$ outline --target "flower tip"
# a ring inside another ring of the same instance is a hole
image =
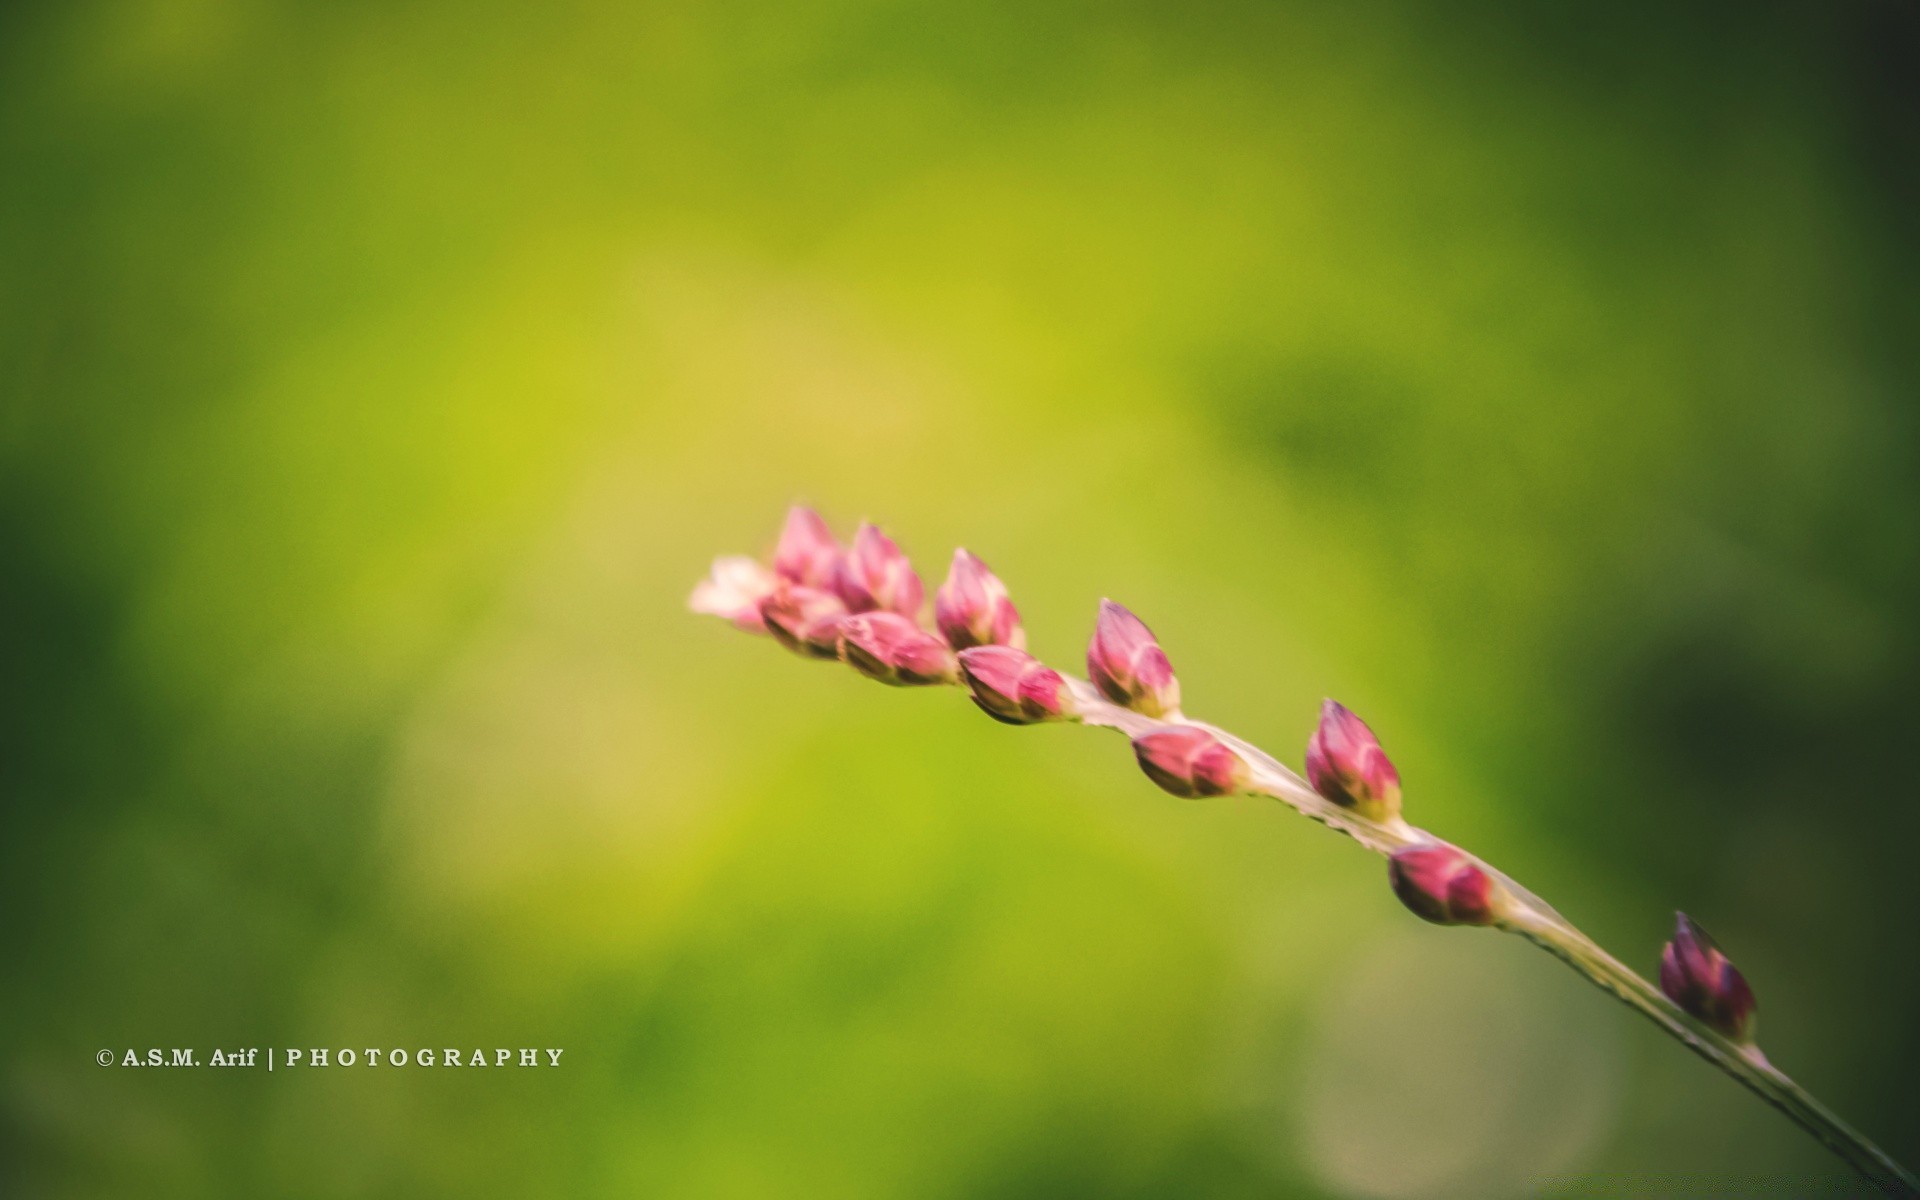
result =
[[[1395,894],[1409,910],[1429,922],[1446,925],[1490,925],[1499,920],[1506,903],[1505,891],[1471,857],[1454,846],[1440,843],[1403,848],[1389,858],[1389,879]]]
[[[1196,726],[1180,726],[1143,735],[1132,742],[1141,769],[1161,788],[1184,799],[1232,794],[1245,788],[1248,778],[1247,768],[1240,756],[1213,734]]]
[[[1165,654],[1144,622],[1123,606],[1110,599],[1101,600],[1095,631],[1088,648],[1087,663],[1089,678],[1109,700],[1149,716],[1159,717],[1178,714],[1181,689]]]
[[[688,608],[695,613],[720,617],[749,632],[764,632],[765,626],[760,611],[761,603],[775,587],[775,578],[765,567],[747,556],[723,556],[714,560],[708,577],[696,585],[688,599]]]

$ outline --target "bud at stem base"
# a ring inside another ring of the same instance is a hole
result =
[[[1738,1043],[1751,1043],[1757,1027],[1757,1002],[1749,985],[1718,946],[1683,913],[1676,914],[1676,934],[1663,948],[1659,976],[1661,990],[1676,1006]]]

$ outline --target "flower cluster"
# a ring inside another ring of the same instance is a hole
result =
[[[803,657],[841,660],[871,678],[894,685],[965,684],[978,706],[998,720],[1016,725],[1077,718],[1080,702],[1068,679],[1028,653],[1019,613],[1005,585],[975,554],[959,548],[927,614],[921,579],[896,543],[872,523],[864,523],[844,546],[816,512],[803,506],[791,510],[769,566],[739,555],[720,558],[689,600],[694,611],[723,617],[745,631],[764,632]],[[1170,723],[1181,723],[1179,686],[1167,657],[1148,627],[1126,608],[1109,600],[1102,603],[1087,655],[1088,676],[1106,701]],[[1183,725],[1178,731],[1143,736],[1139,761],[1167,789],[1187,796],[1218,795],[1242,789],[1245,765],[1223,742],[1196,727]]]
[[[725,618],[741,629],[765,633],[802,657],[840,660],[867,677],[895,686],[962,684],[986,714],[1008,724],[1083,720],[1102,704],[1126,711],[1138,765],[1153,782],[1173,795],[1189,798],[1278,793],[1242,752],[1217,732],[1182,715],[1180,683],[1153,631],[1125,606],[1103,600],[1086,653],[1087,683],[1075,682],[1028,653],[1020,616],[1005,585],[980,559],[965,549],[955,550],[947,578],[928,605],[921,579],[895,541],[868,522],[844,545],[812,508],[793,508],[768,566],[745,557],[722,557],[690,597],[693,610]],[[1390,834],[1389,879],[1393,892],[1415,915],[1438,924],[1498,926],[1514,919],[1517,901],[1501,878],[1467,853],[1401,822],[1401,777],[1370,727],[1346,707],[1327,699],[1305,751],[1306,783],[1333,809]],[[1753,994],[1723,954],[1684,917],[1661,962],[1660,987],[1673,1004],[1738,1043],[1751,1039]]]
[[[949,576],[936,595],[931,628],[924,618],[925,592],[922,580],[898,545],[875,525],[864,522],[844,546],[814,509],[798,505],[790,511],[769,567],[735,555],[716,560],[710,577],[697,586],[689,602],[694,611],[724,617],[743,630],[766,633],[801,656],[841,660],[866,676],[897,686],[948,684],[961,680],[960,653],[988,649],[1022,655],[1026,637],[1003,583],[977,558],[964,550],[956,551]],[[1036,719],[1064,713],[1060,694],[1050,699],[1036,681],[1022,700],[1016,679],[1012,711]]]

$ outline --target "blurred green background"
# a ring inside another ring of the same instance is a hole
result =
[[[1174,802],[1148,785],[1110,734],[993,725],[952,692],[893,692],[684,612],[712,554],[766,550],[791,499],[886,523],[936,583],[955,543],[977,550],[1012,586],[1039,654],[1073,665],[1103,594],[1142,612],[1173,655],[1190,707],[1296,760],[1323,694],[1360,710],[1396,755],[1414,820],[1486,853],[1645,971],[1684,906],[1754,980],[1772,1057],[1901,1158],[1920,1159],[1913,732],[1920,720],[1920,328],[1915,11],[1911,5],[1148,4],[278,4],[247,0],[89,1],[0,7],[0,678],[5,697],[0,1191],[9,1196],[1310,1197],[1851,1193],[1847,1172],[1778,1116],[1541,954],[1504,937],[1423,927],[1392,901],[1378,860],[1269,804]],[[558,1070],[158,1071],[93,1065],[100,1047],[564,1047]]]

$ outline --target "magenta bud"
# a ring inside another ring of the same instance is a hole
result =
[[[1738,1043],[1752,1042],[1757,1022],[1757,1001],[1745,979],[1706,933],[1700,929],[1682,912],[1677,917],[1675,937],[1663,948],[1659,978],[1661,990],[1675,1005]]]
[[[789,510],[773,559],[773,572],[784,581],[819,590],[832,589],[842,550],[825,522],[815,510],[803,505],[795,505]]]
[[[721,617],[750,632],[765,632],[765,626],[760,611],[761,603],[775,588],[775,578],[766,568],[751,558],[740,556],[729,556],[715,559],[709,577],[698,584],[689,598],[689,607],[694,612]]]
[[[937,627],[955,649],[995,645],[1024,649],[1026,642],[1018,613],[1001,581],[980,560],[965,549],[956,549],[948,578],[935,596],[935,616]]]
[[[1191,798],[1225,795],[1241,790],[1247,781],[1247,768],[1237,753],[1211,733],[1194,726],[1183,726],[1142,735],[1132,743],[1141,768],[1159,786],[1176,796]]]
[[[1399,850],[1389,860],[1390,883],[1395,893],[1406,907],[1426,921],[1446,925],[1490,925],[1499,918],[1505,895],[1493,879],[1464,852],[1447,844],[1430,844]]]
[[[1309,781],[1321,796],[1341,806],[1352,808],[1373,820],[1384,820],[1400,814],[1400,781],[1397,771],[1364,721],[1330,698],[1323,703],[1320,721],[1306,749],[1305,765]]]
[[[840,656],[863,675],[894,686],[924,685],[954,682],[958,666],[953,651],[942,639],[919,628],[912,620],[893,612],[878,611],[848,617],[840,623]]]
[[[907,558],[894,542],[871,523],[862,523],[851,547],[840,559],[833,586],[850,612],[859,613],[876,610],[892,611],[913,621],[918,618],[923,599],[923,585]]]
[[[1008,646],[981,646],[959,652],[960,669],[976,703],[991,716],[1008,724],[1026,724],[1073,715],[1073,700],[1063,677],[1024,651]]]
[[[1089,678],[1110,701],[1157,718],[1179,712],[1180,688],[1167,659],[1148,627],[1126,608],[1110,600],[1103,600],[1087,657]]]
[[[785,647],[804,656],[818,658],[836,658],[839,653],[839,625],[847,616],[846,608],[839,598],[828,592],[796,585],[785,585],[777,588],[762,601],[759,611],[768,632]]]

